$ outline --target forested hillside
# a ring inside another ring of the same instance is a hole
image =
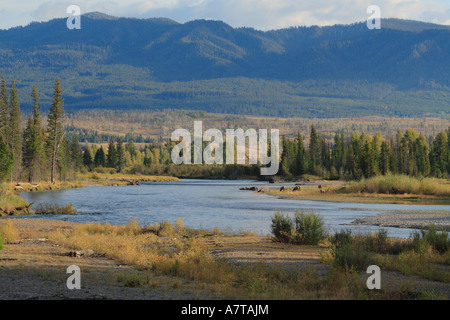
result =
[[[58,77],[63,82],[67,109],[92,108],[127,109],[133,108],[158,109],[167,108],[201,110],[211,112],[255,115],[317,117],[321,118],[376,115],[391,116],[431,116],[448,117],[450,101],[450,27],[419,22],[392,19],[382,20],[382,30],[368,30],[365,23],[324,27],[299,27],[265,32],[248,28],[233,28],[223,22],[199,20],[182,24],[166,19],[143,19],[117,18],[98,13],[82,15],[82,30],[67,30],[65,18],[0,31],[0,71],[17,80],[16,84],[23,107],[31,109],[32,101],[28,93],[35,83],[40,93],[43,108],[49,107],[53,89],[50,84]]]

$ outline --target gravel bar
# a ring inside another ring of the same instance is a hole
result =
[[[435,225],[438,230],[445,230],[450,231],[450,214],[428,214],[406,213],[383,213],[376,216],[372,216],[356,220],[351,223],[353,225],[371,225],[383,227],[409,228],[414,229],[422,229],[426,228],[431,225]]]

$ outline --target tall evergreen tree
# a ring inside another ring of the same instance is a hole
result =
[[[117,144],[117,167],[116,167],[118,172],[122,172],[123,168],[124,169],[126,162],[125,153],[125,149],[122,141],[121,138],[119,138]]]
[[[383,141],[381,145],[381,148],[379,160],[379,166],[381,173],[381,174],[385,175],[389,173],[391,170],[391,149],[389,144],[387,141]]]
[[[449,157],[448,143],[448,139],[447,132],[445,131],[437,134],[434,141],[433,141],[430,160],[431,160],[431,164],[432,172],[436,177],[441,177],[447,174]]]
[[[105,167],[106,163],[106,158],[105,153],[102,146],[96,151],[94,159],[94,166],[97,167]]]
[[[15,180],[15,181],[19,182],[21,173],[22,163],[22,139],[21,116],[21,112],[18,97],[17,90],[15,86],[15,82],[13,79],[10,92],[10,101],[9,132],[9,136],[8,138],[11,152],[14,157],[14,163],[11,174],[11,181]]]
[[[116,168],[117,166],[117,152],[115,144],[113,140],[110,140],[108,147],[107,158],[107,166],[111,168]]]
[[[89,171],[92,171],[93,161],[91,153],[89,149],[91,148],[87,147],[84,151],[83,156],[83,164],[87,167]]]
[[[296,167],[298,175],[302,175],[306,173],[307,171],[307,167],[306,152],[304,144],[302,135],[298,131],[297,142],[297,163]]]
[[[49,111],[48,120],[48,145],[50,154],[51,168],[51,182],[55,184],[56,178],[56,174],[58,162],[59,151],[62,141],[65,134],[63,125],[64,121],[64,111],[63,104],[62,91],[60,87],[60,81],[56,79],[54,93],[52,101],[52,105]]]
[[[79,141],[77,137],[77,135],[73,134],[72,136],[72,140],[70,146],[70,152],[72,160],[73,168],[75,172],[79,171],[82,167],[83,163],[83,152],[80,146]]]
[[[6,82],[4,77],[3,77],[1,82],[0,93],[0,138],[2,138],[5,143],[8,143],[9,127],[9,113],[8,95]]]
[[[43,166],[45,162],[45,154],[44,129],[42,125],[41,114],[39,104],[39,96],[36,87],[33,86],[32,96],[33,100],[33,113],[29,116],[26,128],[24,132],[23,149],[23,163],[29,182],[35,181],[41,179]]]
[[[14,158],[7,145],[3,140],[4,139],[0,137],[0,182],[4,182],[9,176],[11,172],[14,161]]]
[[[309,172],[313,174],[315,174],[317,169],[316,166],[318,166],[320,162],[321,157],[320,156],[321,150],[321,146],[320,137],[317,133],[314,125],[312,123],[310,133],[309,154]]]

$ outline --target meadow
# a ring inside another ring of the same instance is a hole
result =
[[[268,299],[272,300],[327,299],[448,299],[448,292],[450,256],[450,241],[447,233],[441,233],[431,227],[415,234],[409,239],[391,239],[382,231],[366,236],[355,235],[345,231],[331,235],[323,233],[315,244],[285,241],[274,234],[270,237],[260,237],[251,232],[226,235],[219,230],[209,231],[185,228],[179,219],[173,224],[166,222],[140,227],[138,220],[130,221],[127,225],[117,226],[106,224],[78,224],[68,227],[32,229],[29,225],[26,230],[18,228],[12,220],[1,221],[0,233],[6,248],[22,241],[26,237],[45,238],[51,243],[73,251],[91,250],[97,256],[105,257],[138,271],[119,274],[113,282],[125,288],[139,288],[149,293],[171,282],[171,290],[186,290],[195,296],[219,299]],[[383,285],[381,290],[369,290],[366,285],[366,268],[372,264],[378,265],[383,273]],[[248,257],[241,255],[238,263],[235,259],[244,246],[248,247]],[[289,252],[290,260],[282,260],[281,256],[285,250]],[[303,222],[315,217],[305,214]],[[311,228],[321,228],[320,223]],[[277,259],[282,262],[274,263]]]

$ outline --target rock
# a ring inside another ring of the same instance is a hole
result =
[[[91,257],[95,256],[95,252],[91,249],[86,249],[88,250],[72,251],[67,254],[71,257]]]

